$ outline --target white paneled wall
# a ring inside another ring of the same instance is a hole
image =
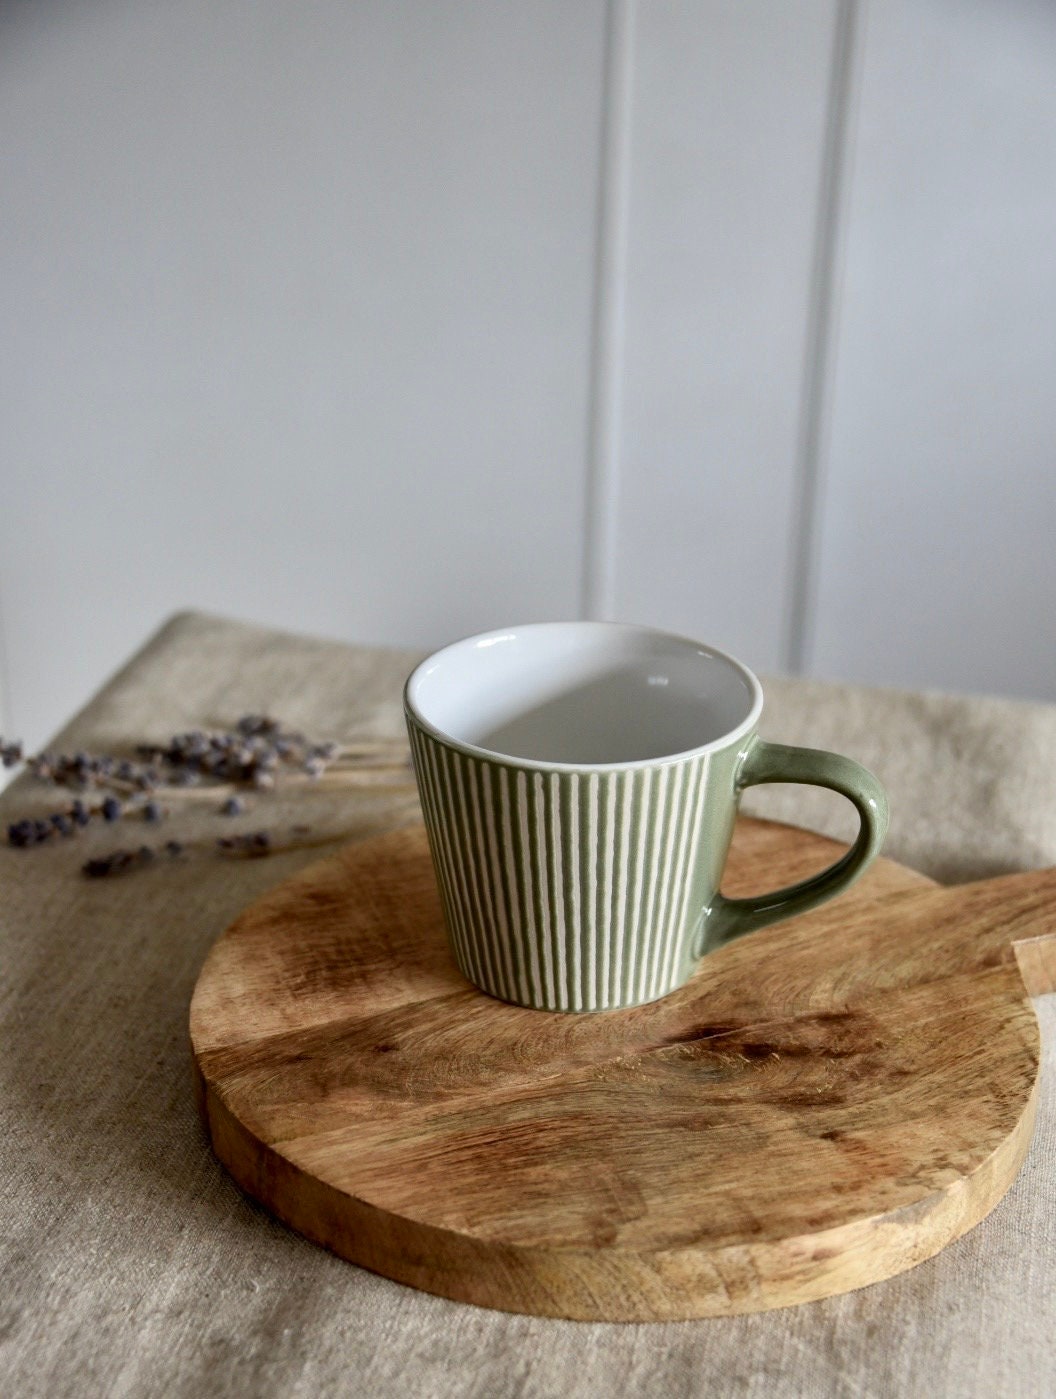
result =
[[[887,0],[870,6],[865,34],[854,166],[846,209],[842,312],[838,322],[813,639],[806,658],[813,670],[867,681],[1056,697],[1056,162],[1056,4],[951,0]]]
[[[0,664],[5,728],[37,745],[168,612],[189,605],[359,640],[424,645],[507,620],[592,613],[642,619],[709,637],[764,669],[792,665],[869,680],[1056,696],[1056,649],[1036,635],[1056,604],[1055,517],[1056,10],[1033,0],[798,0],[778,6],[759,0],[525,0],[307,0],[170,1],[47,0],[9,7],[0,23]]]
[[[574,615],[579,607],[605,13],[599,4],[380,3],[177,0],[161,7],[103,0],[25,8],[9,19],[0,57],[4,283],[2,364],[4,489],[0,503],[0,568],[14,728],[39,742],[167,612],[190,605],[351,638],[425,644],[513,617]]]
[[[702,6],[670,0],[639,0],[636,30],[631,142],[627,291],[614,614],[709,638],[766,668],[784,664],[800,470],[799,445],[812,274],[836,25],[836,5],[809,0],[775,6],[767,0],[717,0]]]

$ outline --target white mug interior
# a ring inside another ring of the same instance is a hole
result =
[[[408,707],[425,728],[465,749],[541,767],[628,766],[726,745],[753,728],[762,707],[762,692],[755,676],[732,657],[690,639],[638,626],[599,622],[530,623],[467,638],[434,653],[413,672],[405,688]]]

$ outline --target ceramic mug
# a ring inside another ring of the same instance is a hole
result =
[[[405,688],[405,711],[423,813],[453,951],[461,972],[478,987],[505,1001],[546,1010],[593,1011],[627,1007],[660,998],[688,980],[702,956],[753,930],[806,911],[847,889],[875,857],[887,827],[887,800],[877,778],[846,756],[765,742],[755,732],[764,700],[758,680],[745,666],[709,646],[644,627],[599,622],[535,623],[471,637],[436,652],[413,671]],[[835,790],[854,802],[862,823],[855,844],[830,868],[800,883],[756,898],[729,899],[718,892],[742,789],[767,782],[810,783]]]

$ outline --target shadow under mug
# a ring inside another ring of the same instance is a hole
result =
[[[405,688],[405,711],[423,813],[454,955],[463,974],[483,991],[508,1002],[546,1010],[594,1011],[627,1007],[660,998],[688,980],[702,956],[755,929],[807,911],[847,889],[876,856],[887,827],[886,793],[873,775],[847,756],[765,742],[755,733],[764,700],[758,679],[742,664],[705,644],[643,627],[599,622],[535,623],[470,637],[436,652],[413,671]],[[809,783],[835,790],[851,800],[860,814],[860,834],[845,855],[827,870],[788,888],[752,898],[730,899],[718,893],[742,789],[767,782]]]

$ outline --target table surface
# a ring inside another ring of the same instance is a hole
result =
[[[84,880],[80,862],[115,844],[114,830],[90,827],[76,839],[29,851],[0,848],[0,1013],[6,1050],[0,1105],[0,1186],[3,1202],[0,1386],[8,1394],[463,1396],[606,1395],[618,1392],[682,1395],[1050,1395],[1056,1385],[1056,1337],[1050,1319],[1056,1284],[1056,996],[1035,1001],[1046,1043],[1037,1134],[1023,1173],[990,1218],[933,1260],[891,1281],[831,1300],[761,1315],[686,1323],[617,1325],[559,1322],[486,1311],[419,1293],[346,1264],[294,1235],[241,1195],[210,1154],[191,1099],[186,1020],[189,997],[207,949],[242,906],[321,852],[300,848],[259,860],[227,860],[210,853],[162,862],[119,879]],[[889,853],[948,881],[1056,863],[1056,712],[1044,706],[906,695],[783,680],[767,684],[766,737],[840,747],[871,764],[890,787],[895,812]],[[245,712],[267,710],[320,738],[401,738],[400,686],[414,656],[309,639],[187,613],[169,622],[63,733],[55,747],[115,751],[194,727],[226,727]],[[313,838],[366,836],[415,820],[418,801],[405,776],[369,784],[352,780],[259,799],[247,817],[224,821],[211,798],[186,799],[161,831],[186,843],[242,830],[310,825]],[[841,815],[808,792],[772,796],[766,813],[838,831]],[[54,809],[54,794],[21,778],[0,798],[5,820]]]

